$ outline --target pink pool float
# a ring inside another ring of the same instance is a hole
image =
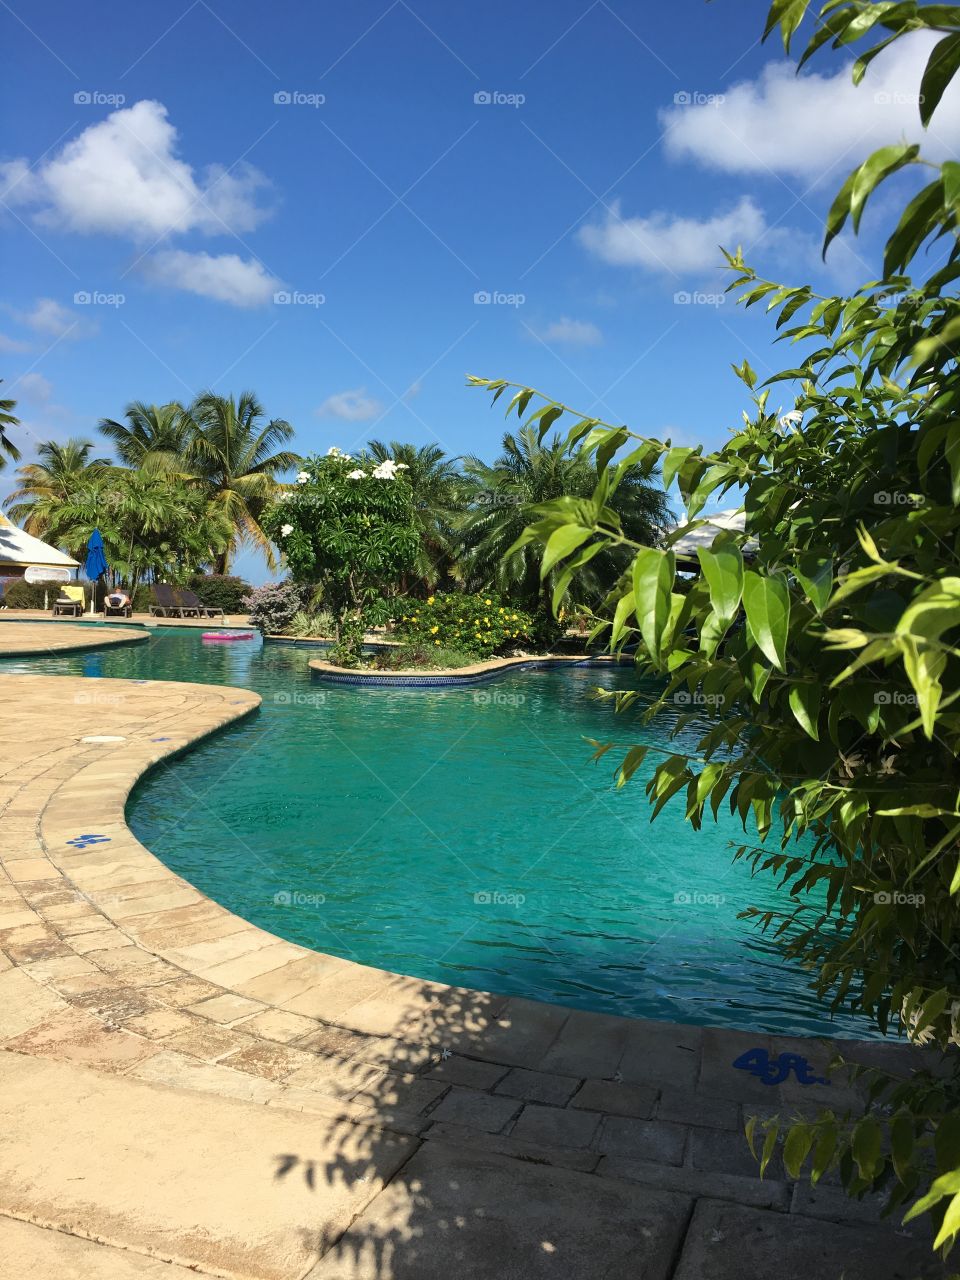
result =
[[[243,631],[241,632],[233,631],[202,632],[202,640],[213,642],[228,642],[249,640],[253,638],[255,633],[252,631]]]

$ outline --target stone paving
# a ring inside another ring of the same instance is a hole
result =
[[[877,1221],[877,1205],[850,1203],[833,1187],[794,1186],[776,1162],[761,1182],[742,1135],[745,1116],[859,1106],[859,1096],[846,1085],[765,1084],[732,1064],[748,1047],[801,1054],[821,1076],[838,1044],[619,1018],[449,987],[361,966],[283,941],[233,915],[171,872],[136,841],[123,819],[126,796],[143,771],[221,727],[257,711],[259,696],[241,689],[179,683],[10,675],[0,683],[0,1057],[0,1221],[16,1250],[41,1226],[67,1235],[36,1247],[50,1276],[126,1276],[123,1250],[148,1258],[226,1277],[423,1280],[430,1277],[636,1277],[642,1280],[723,1280],[776,1273],[783,1280],[901,1280],[940,1275],[922,1226],[905,1233]],[[910,1051],[900,1046],[846,1044],[849,1056],[909,1070]]]
[[[137,628],[112,626],[108,630],[91,626],[81,627],[64,623],[25,621],[0,629],[0,657],[48,654],[76,651],[142,642],[149,638],[147,632]]]

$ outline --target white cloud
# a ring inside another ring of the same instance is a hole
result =
[[[48,338],[76,340],[91,336],[99,330],[95,322],[81,317],[74,311],[52,298],[38,298],[29,310],[20,311],[10,307],[4,308],[12,313],[19,323]]]
[[[578,237],[589,251],[606,262],[615,265],[634,266],[679,274],[696,272],[718,267],[722,262],[719,245],[732,250],[742,244],[745,250],[768,231],[765,213],[746,195],[729,211],[704,220],[657,212],[645,217],[622,218],[616,203],[603,223],[583,226]]]
[[[565,344],[579,346],[597,346],[604,340],[600,329],[591,322],[580,321],[564,316],[537,332],[537,336],[546,343]]]
[[[229,173],[221,165],[211,165],[198,176],[192,167],[177,156],[178,134],[161,102],[146,100],[117,111],[87,129],[30,172],[27,160],[17,159],[0,166],[0,180],[11,203],[35,206],[40,223],[78,232],[118,234],[142,241],[192,229],[215,233],[251,231],[268,213],[256,203],[257,190],[267,184],[263,175],[248,165],[238,165]]]
[[[932,159],[952,158],[960,142],[960,83],[955,83],[943,97],[926,135],[920,124],[917,101],[922,72],[935,38],[920,33],[898,42],[873,62],[860,86],[852,85],[850,62],[831,75],[802,73],[798,76],[792,63],[770,62],[755,80],[742,82],[724,90],[721,103],[675,106],[660,113],[661,123],[667,131],[665,146],[669,155],[682,159],[692,158],[711,168],[734,173],[790,173],[817,181],[839,166],[850,170],[874,149],[904,138],[923,143],[923,151]]]
[[[383,412],[384,405],[374,397],[367,395],[365,387],[334,393],[326,399],[316,411],[319,416],[330,416],[349,422],[358,422],[371,420]]]
[[[30,344],[10,337],[4,334],[0,333],[0,352],[13,353],[19,354],[28,352],[32,349]]]
[[[144,274],[156,283],[241,307],[259,306],[271,301],[281,282],[269,274],[259,262],[233,254],[211,255],[204,252],[191,252],[180,250],[164,250],[146,259],[143,265]]]
[[[53,388],[49,380],[39,373],[33,372],[28,372],[16,380],[16,387],[18,395],[27,400],[34,402],[45,402],[49,400],[52,394]]]

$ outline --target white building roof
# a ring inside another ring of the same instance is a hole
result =
[[[4,516],[0,514],[0,572],[6,567],[26,568],[30,566],[53,566],[74,569],[79,567],[79,562],[21,529]]]
[[[745,513],[741,507],[707,514],[699,517],[695,527],[672,542],[672,550],[680,557],[695,557],[698,547],[710,548],[717,535],[723,531],[743,532],[745,528]],[[689,521],[683,520],[670,533],[681,531]],[[751,538],[746,545],[747,549],[755,548],[755,543]]]

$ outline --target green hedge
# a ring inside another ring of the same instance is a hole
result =
[[[48,609],[51,610],[60,590],[59,584],[49,584],[46,588],[41,584],[31,584],[20,578],[5,579],[2,603],[11,609],[28,609],[43,610],[45,593],[47,593]]]
[[[239,577],[229,575],[199,574],[190,579],[189,586],[205,605],[221,609],[227,614],[246,614],[247,610],[243,603],[243,598],[251,594],[252,586]]]

